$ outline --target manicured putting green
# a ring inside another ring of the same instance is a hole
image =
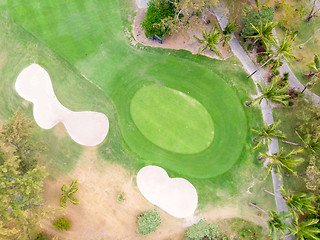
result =
[[[195,99],[183,93],[167,87],[155,85],[151,85],[142,88],[137,91],[131,102],[130,110],[133,121],[144,136],[153,143],[167,150],[178,153],[190,154],[200,152],[207,148],[212,142],[214,133],[213,128],[213,123],[210,115],[204,107]]]

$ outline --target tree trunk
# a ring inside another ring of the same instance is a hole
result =
[[[173,4],[175,3],[169,0],[165,0],[168,2],[172,4]]]
[[[312,18],[316,16],[316,14],[320,9],[316,9],[318,10],[314,11],[315,10],[315,6],[316,0],[314,0],[312,8],[307,18],[306,17],[306,21],[310,21]]]
[[[252,53],[255,45],[260,39],[261,38],[257,38],[253,43],[252,48],[250,52],[251,53]]]
[[[249,78],[257,72],[263,67],[271,60],[276,56],[274,55],[269,59],[262,65],[256,70],[248,76],[246,77]]]
[[[263,189],[264,192],[269,194],[275,197],[285,198],[283,196],[275,194],[271,192],[266,189]]]
[[[267,214],[267,212],[259,207],[254,203],[252,202],[247,203],[250,205],[248,206],[253,206],[254,207],[260,211],[266,214]]]
[[[292,142],[284,140],[281,140],[281,142],[286,143],[291,145],[303,147],[302,145]]]

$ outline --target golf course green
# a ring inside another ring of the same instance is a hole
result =
[[[31,36],[60,57],[61,65],[67,65],[79,76],[83,76],[81,81],[76,81],[71,77],[67,79],[61,76],[58,65],[45,56],[47,51],[40,51],[35,43],[35,50],[29,51],[22,65],[18,58],[10,64],[15,66],[7,76],[13,84],[18,73],[26,66],[36,61],[50,73],[55,91],[61,103],[73,110],[85,110],[81,106],[73,107],[75,102],[102,102],[94,92],[86,92],[86,84],[90,84],[104,95],[104,105],[99,108],[93,103],[88,105],[91,111],[98,108],[110,119],[110,130],[106,140],[99,148],[107,160],[128,162],[133,161],[143,165],[154,164],[181,175],[197,178],[208,178],[220,175],[228,171],[239,159],[247,142],[248,129],[247,118],[237,92],[228,82],[231,78],[235,80],[243,73],[241,69],[225,62],[214,60],[212,67],[185,58],[185,52],[180,56],[167,51],[147,49],[132,45],[126,35],[126,29],[131,24],[125,14],[132,7],[129,1],[78,0],[34,1],[18,0],[14,1],[0,0],[1,9],[10,20],[21,26],[26,36]],[[22,47],[28,39],[19,33]],[[230,70],[221,73],[222,68]]]
[[[190,154],[200,152],[207,148],[211,143],[213,139],[213,124],[210,115],[206,110],[199,102],[185,94],[163,86],[152,85],[144,87],[137,91],[132,100],[130,110],[134,122],[143,135],[153,143],[167,150],[179,153]]]

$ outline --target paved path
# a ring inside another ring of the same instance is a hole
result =
[[[257,69],[257,67],[252,61],[239,43],[235,37],[233,33],[231,39],[229,42],[230,47],[232,51],[238,58],[241,62],[246,72],[251,73]],[[285,200],[281,197],[277,197],[281,195],[281,188],[279,187],[283,185],[282,177],[281,174],[277,173],[272,168],[272,176],[274,192],[276,196],[275,201],[278,212],[288,211],[288,209]],[[265,99],[260,103],[263,118],[265,122],[269,125],[273,124],[274,122],[272,110],[268,103]],[[224,7],[220,7],[220,8],[214,11],[220,25],[223,30],[228,23],[228,19],[225,13],[220,10]],[[272,154],[279,152],[279,147],[277,139],[272,139],[272,143],[268,146],[269,148],[269,153]],[[257,86],[256,82],[260,82],[264,83],[263,79],[259,71],[252,76],[252,78],[255,82],[258,95],[261,95],[261,93]],[[289,236],[284,239],[294,239],[294,236]]]

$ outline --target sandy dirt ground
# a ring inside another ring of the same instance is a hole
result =
[[[189,51],[193,53],[193,54],[197,54],[199,50],[203,46],[192,36],[195,35],[200,38],[202,38],[202,29],[205,28],[209,34],[212,27],[215,20],[214,20],[213,16],[209,15],[203,18],[206,20],[210,20],[211,22],[210,24],[206,24],[202,21],[202,27],[195,27],[194,30],[187,33],[176,33],[171,36],[166,37],[162,44],[158,43],[157,41],[146,38],[144,32],[141,27],[141,23],[146,15],[146,8],[140,8],[136,7],[136,16],[134,20],[132,33],[135,39],[135,41],[147,46],[166,48],[173,49],[184,49]],[[219,42],[218,49],[224,58],[228,58],[231,54],[228,52],[226,47],[222,47],[222,43]],[[208,49],[200,54],[213,58],[221,59],[218,56]]]
[[[106,240],[110,239],[115,240],[147,239],[176,240],[183,239],[187,227],[204,217],[209,222],[213,222],[221,219],[237,217],[243,217],[259,224],[261,221],[257,215],[248,215],[244,217],[235,206],[223,206],[209,207],[197,212],[197,216],[189,219],[181,219],[175,218],[148,202],[140,193],[136,185],[136,176],[130,173],[120,165],[106,162],[98,158],[97,148],[93,147],[85,147],[84,151],[74,171],[67,177],[56,179],[47,179],[45,185],[45,198],[48,204],[52,206],[58,207],[61,194],[60,188],[65,183],[69,186],[73,179],[78,178],[79,191],[75,195],[82,202],[78,205],[73,205],[68,202],[68,206],[66,210],[65,216],[72,221],[70,230],[66,232],[57,231],[52,225],[52,222],[44,222],[43,226],[46,232],[61,239],[82,240]],[[142,212],[156,208],[162,219],[162,222],[157,231],[146,236],[138,234],[137,229],[138,227],[137,218]],[[126,199],[121,202],[117,201],[119,193],[124,193]],[[64,215],[60,213],[57,218]],[[59,129],[59,134],[61,134],[62,129]]]
[[[131,176],[126,170],[119,165],[104,162],[97,159],[97,149],[93,147],[87,147],[84,152],[75,169],[67,178],[52,180],[47,180],[45,186],[45,198],[48,204],[54,206],[58,206],[61,192],[60,189],[63,183],[70,184],[73,179],[78,178],[79,190],[75,196],[82,202],[78,205],[73,205],[69,203],[66,211],[66,215],[72,222],[71,229],[67,232],[58,232],[51,224],[51,222],[45,222],[44,227],[47,232],[62,239],[82,240],[119,239],[182,239],[184,234],[183,221],[172,217],[158,208],[157,209],[162,219],[162,223],[155,233],[152,233],[147,236],[143,236],[137,233],[137,218],[142,212],[156,208],[141,195],[135,183],[135,176]],[[118,194],[122,192],[126,198],[123,202],[117,202]]]

